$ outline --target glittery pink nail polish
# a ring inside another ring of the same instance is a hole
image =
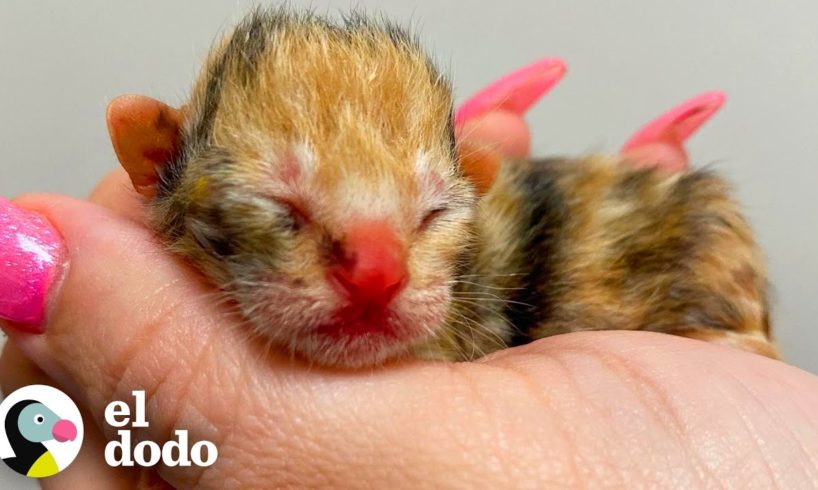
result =
[[[59,234],[44,218],[19,208],[7,200],[0,197],[0,317],[15,323],[28,332],[40,333],[44,331],[41,324],[43,319],[47,294],[63,262],[64,254],[63,241]]]

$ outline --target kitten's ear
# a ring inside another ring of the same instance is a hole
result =
[[[464,176],[471,181],[480,196],[484,195],[491,187],[494,183],[500,170],[502,162],[502,156],[496,151],[490,147],[461,142],[458,146],[458,150],[460,163],[460,168]]]
[[[145,96],[133,95],[124,95],[116,98],[109,104],[106,115],[108,129],[115,152],[123,168],[127,171],[136,190],[145,196],[154,196],[159,169],[176,157],[181,148],[181,130],[184,118],[184,110],[171,107],[157,100]]]

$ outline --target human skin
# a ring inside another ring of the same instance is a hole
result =
[[[699,341],[643,332],[587,332],[552,337],[468,363],[408,361],[359,372],[322,369],[289,360],[249,337],[239,319],[215,300],[213,288],[193,269],[164,251],[145,226],[140,196],[129,192],[126,174],[117,170],[103,180],[87,202],[56,195],[26,195],[14,203],[47,218],[64,238],[69,260],[66,272],[49,294],[44,335],[33,335],[5,325],[11,340],[0,362],[0,383],[5,392],[24,384],[47,382],[66,390],[85,412],[87,442],[77,461],[65,472],[42,482],[44,488],[132,488],[143,473],[107,468],[101,453],[106,440],[116,433],[102,418],[106,405],[114,400],[131,400],[131,390],[146,390],[148,429],[137,429],[134,438],[165,442],[176,428],[190,431],[190,440],[211,439],[219,448],[219,460],[210,468],[158,468],[160,477],[180,488],[338,487],[567,488],[575,487],[746,488],[808,488],[818,486],[818,378],[785,363]],[[503,154],[525,155],[529,146],[527,128],[519,115],[500,112],[487,115],[460,132],[474,142],[489,142]]]

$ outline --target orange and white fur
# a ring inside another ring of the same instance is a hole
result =
[[[169,247],[195,265],[226,294],[256,331],[281,347],[319,364],[353,367],[371,365],[407,354],[458,361],[556,333],[594,329],[645,329],[719,341],[775,356],[769,337],[765,269],[751,234],[720,178],[703,171],[670,173],[648,168],[637,169],[614,157],[505,162],[492,184],[476,164],[462,165],[454,135],[450,84],[408,34],[388,22],[354,15],[339,23],[278,9],[255,11],[213,49],[187,103],[178,110],[146,97],[126,96],[112,102],[108,115],[113,144],[136,188],[150,200],[151,224]]]

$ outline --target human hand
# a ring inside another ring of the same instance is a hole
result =
[[[559,58],[545,58],[515,71],[494,82],[463,104],[455,115],[456,130],[463,155],[468,156],[476,153],[478,157],[471,163],[467,157],[465,165],[477,165],[490,168],[482,172],[496,173],[501,158],[522,158],[528,156],[531,143],[530,131],[523,117],[529,108],[559,82],[566,71],[565,65]],[[708,91],[691,98],[666,111],[636,131],[621,148],[620,154],[628,163],[637,167],[654,167],[673,172],[686,170],[690,165],[689,156],[684,146],[687,140],[719,111],[725,100],[725,93],[718,91]],[[493,153],[495,158],[487,157],[486,153]]]
[[[131,486],[139,475],[107,468],[99,452],[104,436],[114,435],[101,416],[111,400],[130,400],[131,390],[147,391],[149,428],[134,436],[163,443],[175,429],[189,429],[191,440],[208,439],[218,443],[220,458],[211,468],[159,468],[159,474],[174,486],[199,488],[305,486],[556,487],[577,486],[805,486],[818,483],[818,378],[774,360],[692,340],[639,332],[572,333],[501,352],[473,363],[450,364],[412,361],[359,373],[309,368],[269,350],[251,338],[228,309],[212,301],[213,290],[196,272],[163,251],[143,224],[139,196],[126,192],[128,177],[118,170],[101,183],[88,202],[47,195],[23,196],[15,205],[46,217],[64,239],[66,272],[48,291],[43,335],[32,335],[11,324],[6,328],[13,342],[3,357],[2,389],[51,377],[86,409],[86,450],[68,470],[42,483],[47,487]],[[29,358],[39,369],[24,370]],[[499,134],[524,135],[518,129]]]

